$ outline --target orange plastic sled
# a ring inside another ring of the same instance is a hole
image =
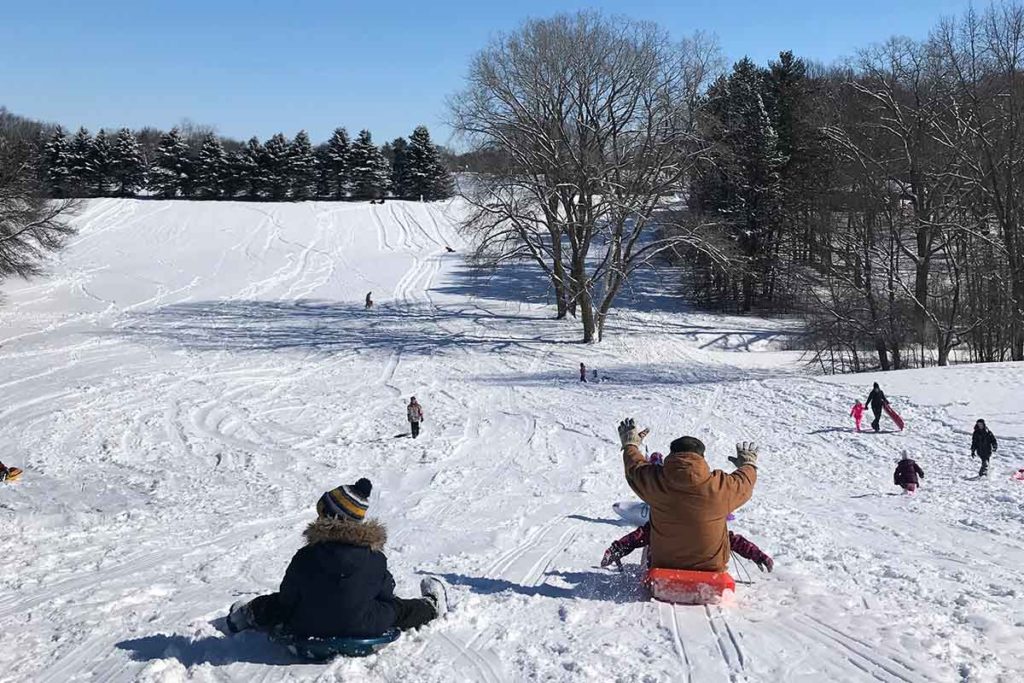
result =
[[[653,598],[661,601],[679,604],[711,604],[720,602],[726,592],[735,592],[735,579],[727,572],[711,572],[657,568],[652,568],[645,571],[643,583],[650,591]]]

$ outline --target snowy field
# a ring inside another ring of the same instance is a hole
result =
[[[0,488],[0,681],[73,681],[1020,681],[1024,676],[1024,484],[1008,478],[1024,461],[1024,365],[1008,364],[836,378],[816,377],[783,347],[786,326],[761,320],[678,314],[678,300],[654,290],[627,292],[606,344],[578,346],[576,324],[554,321],[544,281],[525,266],[479,274],[466,266],[453,225],[458,207],[444,204],[264,204],[96,200],[76,218],[80,233],[43,279],[5,284],[0,312],[0,458],[27,471],[22,481]],[[388,557],[401,594],[416,594],[421,573],[439,574],[450,584],[451,615],[368,659],[299,665],[256,632],[228,639],[220,630],[231,601],[275,589],[323,490],[368,475],[379,493],[370,510],[390,527]],[[607,543],[630,530],[613,519],[612,502],[632,499],[622,475],[615,424],[629,414],[651,429],[652,451],[687,432],[706,440],[712,465],[723,467],[735,441],[752,438],[762,446],[758,489],[732,525],[777,560],[771,576],[742,563],[732,569],[743,583],[733,604],[721,607],[678,607],[642,601],[633,576],[595,568]],[[877,378],[909,423],[904,433],[855,434],[847,411]],[[986,417],[1001,443],[989,480],[975,481],[969,430],[976,417]],[[890,477],[901,449],[909,449],[927,473],[917,497],[899,497]],[[404,403],[412,394],[422,401],[427,417],[420,440],[405,439]],[[575,382],[580,360],[609,378],[599,385]],[[362,308],[368,289],[378,304],[371,313]]]

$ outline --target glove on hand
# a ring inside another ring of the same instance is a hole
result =
[[[741,442],[736,444],[737,455],[728,459],[737,469],[746,465],[751,465],[756,468],[758,453],[757,446],[752,442]]]
[[[765,572],[771,573],[774,567],[774,563],[771,557],[765,555],[764,557],[754,561],[755,565],[757,566],[760,571]]]
[[[632,445],[639,447],[642,443],[643,438],[646,436],[647,430],[640,432],[637,430],[635,422],[633,418],[628,418],[619,423],[618,431],[623,449],[627,446]]]

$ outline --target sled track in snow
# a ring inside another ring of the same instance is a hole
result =
[[[565,529],[550,546],[545,543],[555,529],[566,524],[566,516],[553,519],[530,530],[523,541],[500,556],[485,572],[488,577],[514,580],[523,585],[534,587],[541,585],[546,581],[546,573],[555,560],[573,541],[579,533],[575,528]]]
[[[910,665],[901,660],[898,656],[879,648],[826,623],[812,616],[797,615],[784,625],[796,635],[841,655],[849,665],[877,680],[889,683],[895,681],[905,683],[923,683],[932,680],[921,675]]]
[[[742,673],[745,665],[743,652],[733,631],[726,620],[724,610],[716,605],[714,615],[710,605],[704,605],[704,613],[711,630],[715,637],[718,647],[729,670],[730,680],[737,681]],[[721,622],[721,626],[716,626],[716,617]]]
[[[476,671],[479,676],[473,679],[489,683],[500,683],[507,679],[501,673],[493,656],[488,656],[473,647],[459,643],[457,639],[446,633],[439,633],[438,636],[445,646],[455,654],[454,661],[462,660],[466,662]]]
[[[674,649],[686,674],[686,682],[691,683],[693,680],[693,667],[686,649],[683,639],[680,634],[680,629],[678,619],[677,606],[665,604],[662,611],[668,611],[671,627],[671,631]]]

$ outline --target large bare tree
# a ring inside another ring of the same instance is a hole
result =
[[[716,44],[701,34],[676,44],[654,24],[587,12],[525,22],[516,32],[498,37],[472,60],[466,89],[451,100],[454,127],[474,149],[498,151],[504,164],[463,184],[462,193],[475,208],[465,225],[479,236],[480,250],[504,259],[532,259],[549,276],[556,295],[559,317],[578,313],[585,343],[601,339],[614,300],[632,273],[660,254],[684,244],[702,248],[706,226],[666,225],[675,213],[667,211],[704,148],[695,135],[694,117],[703,91],[721,65]]]
[[[74,231],[65,221],[74,206],[73,200],[51,200],[46,198],[37,180],[34,145],[0,135],[0,280],[13,275],[27,277],[40,274],[45,254],[59,249]]]

